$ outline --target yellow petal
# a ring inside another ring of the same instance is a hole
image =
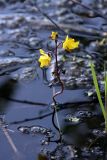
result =
[[[52,32],[51,34],[51,38],[52,40],[56,40],[58,36],[58,32]]]
[[[44,50],[40,49],[39,52],[40,50],[40,54],[45,55],[46,53]]]
[[[69,38],[67,34],[65,41],[67,41]]]
[[[63,43],[63,48],[69,52],[74,49],[77,48],[78,48],[79,44],[79,41],[75,41],[73,38],[69,38],[67,34],[65,41]]]
[[[38,61],[40,62],[40,66],[41,68],[46,67],[48,67],[49,66],[51,61],[51,57],[50,56],[46,54],[42,54],[39,59]]]

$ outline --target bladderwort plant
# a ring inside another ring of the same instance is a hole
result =
[[[91,62],[91,68],[93,80],[97,95],[101,110],[104,118],[105,124],[105,130],[107,134],[107,62],[104,62],[104,81],[105,95],[105,103],[103,103],[101,94],[100,89],[98,83],[97,77],[95,69],[93,62]]]
[[[54,126],[58,131],[60,135],[60,139],[59,137],[58,142],[60,141],[61,143],[62,139],[62,134],[58,118],[57,109],[58,104],[56,100],[56,97],[61,94],[63,93],[64,89],[64,84],[62,80],[61,79],[61,68],[59,67],[58,60],[58,48],[61,47],[68,52],[71,52],[73,49],[78,48],[79,44],[79,41],[76,41],[72,38],[71,38],[67,35],[64,41],[62,43],[62,41],[60,42],[58,38],[58,32],[52,32],[50,37],[55,43],[55,48],[53,52],[54,53],[48,52],[50,51],[46,52],[42,49],[39,50],[41,55],[40,56],[38,61],[39,61],[41,69],[43,69],[48,67],[52,64],[51,63],[53,57],[55,61],[54,70],[51,74],[53,75],[54,79],[53,81],[52,79],[53,93],[53,97],[52,95],[53,103],[53,108],[52,121]],[[58,91],[56,91],[54,86],[55,86],[56,83],[60,84],[61,89]],[[54,119],[56,115],[56,120],[57,124],[56,126]]]

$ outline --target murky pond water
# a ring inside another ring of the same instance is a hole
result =
[[[38,6],[44,11],[63,29],[69,33],[73,34],[75,38],[78,38],[81,42],[79,50],[75,51],[70,55],[59,49],[59,63],[65,73],[61,75],[62,80],[64,81],[65,89],[62,95],[56,98],[59,103],[58,110],[58,115],[63,137],[62,144],[56,141],[59,137],[58,131],[56,130],[52,121],[52,114],[53,110],[52,103],[52,96],[53,90],[43,79],[43,73],[39,66],[37,61],[39,54],[38,48],[43,48],[53,50],[54,44],[48,38],[52,30],[56,30],[55,26],[49,22],[49,20],[41,14],[31,1],[18,2],[12,1],[0,1],[1,6],[0,15],[0,92],[0,127],[1,125],[0,134],[0,160],[12,160],[16,159],[20,160],[49,160],[105,160],[106,158],[107,145],[106,140],[107,136],[104,130],[104,122],[93,86],[89,63],[90,58],[92,57],[97,69],[98,78],[102,93],[104,93],[104,89],[102,86],[103,76],[103,72],[102,68],[104,59],[107,57],[106,52],[107,48],[105,46],[107,43],[106,39],[107,25],[107,21],[102,17],[97,15],[90,11],[86,13],[86,9],[77,10],[80,6],[64,0],[62,1],[37,1]],[[48,80],[51,80],[52,76],[51,74],[54,64],[54,60],[52,66],[46,71]],[[95,7],[95,2],[93,1],[88,2],[83,0],[84,4]],[[60,34],[59,39],[62,40],[65,35],[58,29]],[[106,15],[106,7],[102,5],[99,9],[102,12],[103,7]],[[57,90],[61,86],[55,86]],[[72,12],[69,6],[71,4]]]

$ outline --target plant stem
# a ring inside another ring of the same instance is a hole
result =
[[[105,109],[106,115],[105,126],[105,130],[107,133],[107,62],[105,62],[104,65],[104,74],[106,75],[104,75],[105,89]]]
[[[57,42],[57,38],[55,41],[55,53],[54,51],[55,59],[55,68],[54,75],[55,73],[55,78],[57,78],[57,80],[60,84],[61,86],[61,90],[60,90],[57,92],[55,92],[55,88],[53,86],[53,98],[52,96],[54,104],[54,109],[52,117],[52,121],[54,126],[58,131],[60,136],[59,140],[61,143],[62,139],[62,135],[60,126],[58,118],[57,110],[56,106],[57,108],[57,103],[55,97],[61,94],[62,92],[63,94],[64,86],[62,80],[60,78],[60,72],[58,64],[57,49],[58,47]],[[54,121],[54,117],[56,116],[56,119],[58,127],[56,125]]]
[[[60,129],[61,131],[60,126],[58,118],[57,109],[56,107],[58,106],[53,105],[55,106],[54,109],[54,114],[55,114],[58,127],[54,125],[57,130],[59,130],[60,132]],[[53,86],[53,96],[55,93],[55,88]],[[53,115],[53,119],[54,121],[54,117]],[[52,123],[54,124],[54,122]]]
[[[106,113],[105,108],[102,101],[101,96],[101,95],[99,87],[97,78],[95,70],[93,65],[94,65],[91,61],[91,68],[93,80],[96,91],[99,103],[104,117],[104,118],[106,122]]]
[[[55,40],[56,48],[55,49],[55,53],[54,51],[55,55],[55,75],[57,78],[57,79],[61,86],[61,90],[57,92],[53,95],[53,101],[56,106],[57,103],[55,99],[55,97],[63,93],[64,87],[63,81],[60,79],[60,72],[58,64],[57,51],[58,46],[57,45],[57,40]]]

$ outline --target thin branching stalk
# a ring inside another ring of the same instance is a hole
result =
[[[62,137],[61,128],[59,122],[57,111],[57,110],[56,106],[57,108],[57,103],[55,97],[56,97],[61,94],[62,94],[64,89],[64,85],[61,79],[60,78],[60,72],[58,64],[57,50],[59,45],[57,45],[57,38],[55,41],[55,53],[54,51],[55,59],[55,69],[54,73],[55,75],[55,79],[56,77],[59,84],[60,82],[61,88],[58,92],[55,92],[55,88],[53,86],[53,98],[52,96],[54,104],[53,109],[52,121],[54,126],[58,131],[60,135],[60,138],[59,139],[61,143]],[[57,125],[57,127],[54,121],[54,117],[56,117]]]
[[[53,95],[53,101],[56,106],[57,103],[55,99],[55,97],[56,97],[61,94],[63,93],[64,87],[63,81],[61,80],[60,76],[60,72],[58,64],[57,51],[58,46],[57,43],[57,39],[55,40],[56,48],[54,54],[55,52],[55,73],[54,73],[57,79],[61,86],[61,90],[57,92]]]
[[[55,103],[54,105],[54,109],[52,117],[52,121],[55,128],[56,128],[60,133],[61,129],[59,122],[57,110]],[[54,118],[56,115],[56,119],[58,127],[56,125],[54,121]],[[55,93],[55,88],[53,86],[53,96]]]

